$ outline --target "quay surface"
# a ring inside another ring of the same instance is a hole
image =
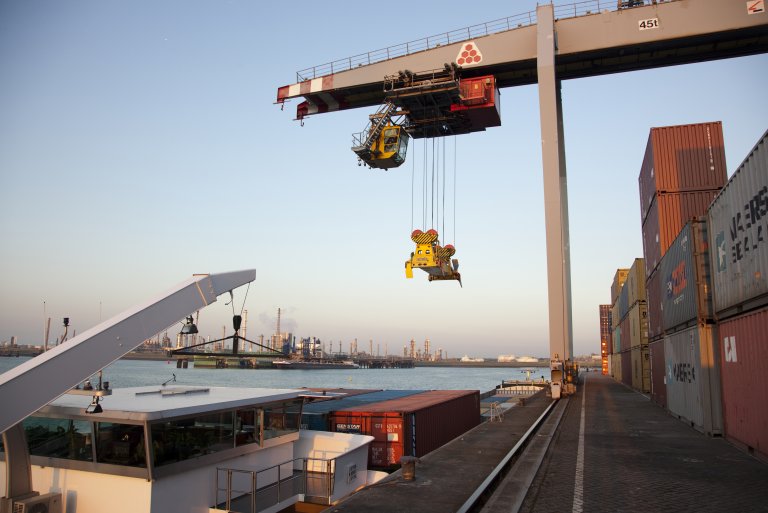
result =
[[[561,418],[560,426],[551,434],[552,441],[541,464],[525,465],[501,479],[486,503],[468,510],[486,513],[522,511],[526,513],[581,512],[768,512],[768,465],[734,447],[725,438],[704,436],[650,401],[647,397],[599,373],[582,373],[582,383],[574,396],[561,401]],[[513,407],[500,422],[487,422],[423,458],[416,466],[416,480],[406,482],[399,472],[326,510],[330,513],[390,513],[446,513],[458,510],[546,408],[551,399],[540,394],[522,406]],[[524,498],[515,498],[526,471],[531,473]]]

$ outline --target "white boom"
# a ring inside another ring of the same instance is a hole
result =
[[[0,433],[4,432],[36,411],[137,347],[146,340],[175,322],[216,301],[218,296],[255,280],[255,269],[224,273],[195,275],[156,297],[138,305],[84,332],[70,340],[0,375]]]

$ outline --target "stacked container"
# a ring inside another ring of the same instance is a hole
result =
[[[661,261],[685,225],[692,219],[705,214],[708,207],[726,181],[727,177],[724,147],[721,121],[696,124],[651,128],[638,180],[641,209],[641,216],[647,298],[649,346],[649,360],[656,363],[650,365],[651,398],[659,404],[666,405],[669,398],[666,390],[657,389],[668,386],[669,355],[664,355],[668,346],[664,341],[665,315],[671,315],[662,309],[667,283],[659,269]]]
[[[611,321],[611,346],[608,352],[611,356],[609,364],[609,373],[616,381],[622,381],[622,371],[621,355],[622,343],[620,303],[621,305],[620,297],[622,293],[623,287],[629,273],[629,269],[617,269],[615,273],[611,287],[611,311],[610,315]],[[623,302],[625,305],[629,298],[625,298]]]
[[[644,272],[644,262],[642,258],[637,258],[629,269],[617,269],[611,289],[611,294],[614,302],[611,308],[613,350],[610,369],[611,374],[616,380],[641,391],[647,392],[650,388],[650,381],[647,346],[648,337],[646,295]]]
[[[609,374],[609,356],[612,350],[612,333],[611,310],[611,305],[599,305],[600,325],[601,353],[601,364],[602,374],[605,375]]]
[[[478,425],[480,421],[480,405],[479,392],[475,390],[436,390],[401,398],[333,412],[331,416],[331,431],[366,434],[375,437],[369,448],[369,466],[382,469],[390,469],[399,466],[401,456],[423,456]]]
[[[370,404],[409,396],[419,394],[425,392],[425,390],[381,390],[377,391],[369,391],[363,394],[348,394],[346,397],[326,400],[322,400],[304,405],[302,411],[301,428],[310,430],[327,431],[331,431],[330,417],[334,411],[352,407],[359,407]]]
[[[768,132],[766,132],[732,176],[708,210],[710,256],[713,290],[713,307],[719,322],[719,345],[718,350],[722,365],[721,376],[725,437],[764,459],[768,459],[768,409],[764,407],[768,394],[768,297],[768,147]]]

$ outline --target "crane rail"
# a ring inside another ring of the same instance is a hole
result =
[[[359,54],[301,70],[296,73],[297,83],[336,73],[439,47],[536,24],[536,14],[535,10],[454,30],[392,46]],[[622,9],[619,5],[632,3],[634,7],[640,7],[640,0],[636,2],[625,2],[621,0],[585,0],[554,7],[555,20],[584,16]],[[678,0],[642,0],[642,5],[673,2]]]

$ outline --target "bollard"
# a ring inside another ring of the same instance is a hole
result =
[[[415,468],[418,458],[410,456],[403,456],[400,460],[401,465],[401,469],[403,480],[408,481],[413,481],[415,478]]]

